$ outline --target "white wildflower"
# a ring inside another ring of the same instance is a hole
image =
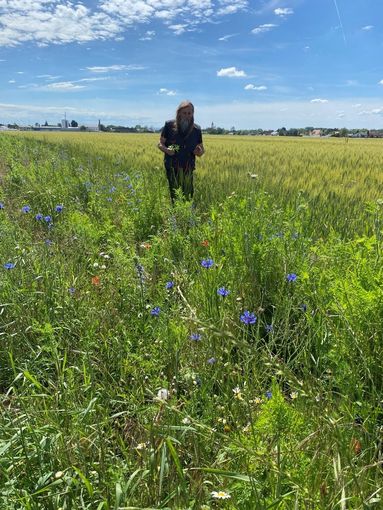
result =
[[[168,390],[164,388],[163,388],[159,390],[157,394],[157,399],[162,400],[160,401],[165,401],[169,399],[170,398],[170,394]]]
[[[211,493],[211,497],[215,499],[229,499],[232,497],[227,492],[223,491],[212,491]]]

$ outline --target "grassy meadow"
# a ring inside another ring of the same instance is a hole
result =
[[[383,144],[381,140],[308,139],[219,136],[204,137],[206,155],[197,161],[193,204],[180,200],[171,208],[157,135],[82,133],[27,133],[0,133],[0,508],[7,510],[121,510],[125,509],[232,510],[278,510],[379,509],[383,507],[383,271],[382,267],[383,201]]]

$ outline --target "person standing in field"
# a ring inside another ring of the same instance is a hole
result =
[[[195,156],[200,157],[205,153],[203,145],[201,128],[194,123],[194,105],[189,101],[182,101],[176,111],[176,119],[167,121],[161,131],[160,140],[157,147],[164,153],[164,164],[169,185],[170,195],[173,204],[176,197],[176,190],[181,189],[183,194],[187,200],[192,199],[194,190],[193,183],[193,173],[195,169]]]

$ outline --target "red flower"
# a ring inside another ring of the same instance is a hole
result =
[[[206,240],[203,240],[200,244],[202,245],[200,246],[207,247],[209,246],[209,241],[205,239]]]
[[[99,276],[93,276],[91,280],[92,285],[97,286],[99,286],[101,282]]]

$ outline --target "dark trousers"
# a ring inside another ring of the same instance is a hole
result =
[[[181,188],[183,196],[188,200],[192,200],[194,191],[193,180],[193,169],[179,167],[175,168],[171,166],[166,166],[166,173],[168,181],[171,200],[173,204],[176,197],[176,191]]]

